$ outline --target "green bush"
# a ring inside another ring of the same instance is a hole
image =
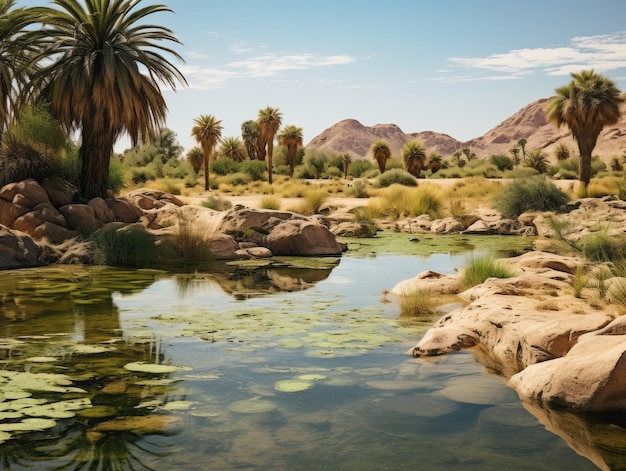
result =
[[[469,288],[481,284],[489,278],[509,278],[515,276],[515,273],[509,266],[502,262],[494,260],[492,256],[486,255],[481,256],[475,256],[470,258],[467,265],[462,272],[462,283],[465,288]]]
[[[513,170],[514,164],[512,159],[504,155],[491,155],[489,160],[491,164],[492,164],[500,171]]]
[[[438,195],[431,191],[421,187],[417,190],[417,194],[411,205],[411,216],[418,216],[424,214],[428,214],[434,219],[440,216],[442,207],[443,205],[441,200]]]
[[[307,164],[303,164],[296,167],[294,173],[294,178],[301,179],[316,179],[320,177],[318,170],[314,165]]]
[[[154,237],[142,229],[132,227],[121,230],[115,230],[111,229],[104,231],[100,230],[93,234],[92,239],[95,245],[96,251],[95,259],[97,263],[121,267],[128,267],[139,268],[154,265],[157,260],[157,252]]]
[[[608,230],[606,229],[599,232],[585,236],[580,241],[580,245],[583,253],[590,261],[605,262],[615,262],[619,260],[623,260],[626,256],[626,239],[623,237],[613,237],[608,234]]]
[[[348,175],[349,175],[355,178],[361,178],[365,172],[369,171],[373,168],[373,164],[368,160],[358,159],[359,160],[354,160],[349,164],[348,169]]]
[[[381,174],[377,177],[376,184],[377,187],[384,188],[391,186],[393,184],[399,184],[405,186],[414,187],[418,185],[417,179],[413,176],[407,172],[401,169],[396,168],[385,172]]]
[[[527,211],[557,211],[562,210],[564,206],[569,200],[568,195],[561,190],[543,176],[534,176],[530,178],[515,180],[507,186],[494,202],[494,207],[500,211],[504,217],[513,218]]]
[[[343,176],[343,172],[338,168],[333,166],[328,166],[322,175],[323,178],[340,178]]]
[[[126,186],[127,179],[127,175],[125,167],[122,164],[117,158],[113,158],[110,160],[109,171],[109,187],[113,194],[119,194],[122,189]]]
[[[365,198],[369,197],[369,195],[366,182],[362,180],[355,180],[349,188],[347,192],[346,192],[348,196],[352,197],[361,198]]]
[[[249,175],[253,181],[260,181],[265,180],[265,173],[267,170],[266,162],[258,160],[246,160],[240,164],[240,171]]]
[[[217,159],[212,163],[211,167],[211,171],[217,175],[227,175],[239,171],[239,164],[230,158],[226,157],[222,157]]]

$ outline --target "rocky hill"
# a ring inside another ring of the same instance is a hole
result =
[[[347,119],[337,123],[308,142],[307,147],[329,152],[350,153],[353,158],[370,158],[369,149],[373,142],[380,139],[387,141],[394,156],[400,155],[402,146],[407,142],[413,140],[421,141],[428,153],[434,152],[446,157],[463,148],[469,148],[480,157],[496,154],[508,154],[510,149],[517,144],[518,140],[523,138],[527,140],[526,150],[544,149],[550,158],[556,145],[561,142],[567,145],[573,155],[577,155],[578,148],[567,127],[557,128],[546,120],[545,106],[550,98],[543,98],[529,104],[482,136],[463,142],[455,139],[449,135],[432,131],[405,133],[396,124],[380,124],[373,126],[366,126],[353,119]],[[613,156],[621,156],[626,149],[626,103],[622,108],[622,119],[614,126],[605,128],[598,140],[594,153],[607,161]]]

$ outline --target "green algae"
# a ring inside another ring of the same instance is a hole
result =
[[[270,412],[278,408],[277,403],[256,397],[251,399],[237,401],[233,402],[228,405],[228,410],[242,414],[253,414]]]

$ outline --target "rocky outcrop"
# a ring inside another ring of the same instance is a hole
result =
[[[596,410],[626,409],[626,400],[623,395],[626,375],[624,358],[626,354],[626,321],[615,317],[619,314],[615,306],[592,304],[573,295],[571,285],[573,272],[579,262],[574,258],[539,252],[533,252],[507,260],[519,275],[506,279],[489,279],[483,284],[458,293],[466,305],[441,317],[410,352],[415,357],[440,355],[468,348],[481,363],[511,379],[510,383],[524,399],[581,410]],[[397,294],[422,287],[429,289],[436,295],[450,292],[458,275],[440,275],[436,277],[431,274],[400,283],[390,292]],[[430,279],[444,279],[439,292]]]
[[[12,268],[18,268],[33,267],[38,265],[38,256],[39,250],[37,245],[28,235],[14,231],[0,225],[0,267],[9,269]]]

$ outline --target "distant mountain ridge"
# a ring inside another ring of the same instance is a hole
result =
[[[434,152],[448,158],[458,150],[469,147],[479,158],[493,154],[503,154],[510,155],[509,151],[522,138],[527,139],[526,150],[543,149],[552,159],[552,150],[559,142],[567,145],[573,155],[578,155],[577,145],[567,127],[557,128],[546,120],[545,105],[551,98],[543,98],[529,104],[480,137],[463,142],[443,133],[428,131],[405,133],[396,124],[379,124],[372,126],[366,126],[354,119],[347,119],[340,121],[312,139],[306,146],[321,151],[342,153],[349,152],[353,158],[370,159],[369,150],[372,143],[380,139],[384,140],[389,144],[393,156],[400,156],[403,144],[413,140],[420,140],[428,154]],[[621,156],[626,148],[626,103],[622,107],[622,117],[616,125],[604,129],[594,150],[594,155],[598,155],[607,161],[613,156]]]

